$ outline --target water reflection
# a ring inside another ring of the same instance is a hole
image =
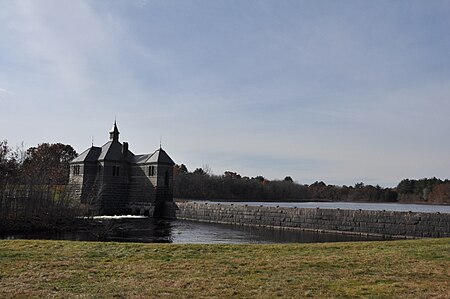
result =
[[[196,222],[182,221],[178,221],[172,228],[172,239],[174,243],[227,243],[238,244],[261,243],[307,243],[328,242],[380,240],[383,238],[368,237],[364,237],[352,235],[332,234],[326,233],[306,232],[298,230],[292,230],[269,228],[264,228],[222,224],[215,224]]]
[[[221,244],[289,243],[307,243],[353,241],[381,240],[382,238],[360,236],[299,231],[241,226],[222,224],[217,224],[178,220],[171,220],[144,218],[118,218],[114,219],[97,219],[94,227],[68,232],[40,232],[0,236],[4,239],[44,239],[90,241],[108,241],[154,243],[196,243]]]

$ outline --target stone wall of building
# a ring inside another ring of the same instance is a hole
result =
[[[100,193],[100,214],[105,215],[114,215],[127,214],[128,212],[127,204],[128,188],[128,176],[119,176],[115,177],[105,178],[101,186],[98,186],[101,188]]]
[[[188,202],[177,202],[173,216],[179,219],[208,222],[267,227],[275,227],[316,231],[323,231],[356,234],[381,235],[395,237],[450,237],[450,214],[440,213],[424,213],[381,211],[355,210],[327,209],[290,208],[280,207],[260,207],[225,204],[215,204]]]
[[[166,200],[172,201],[173,199],[173,166],[169,165],[160,165],[158,166],[157,191],[157,200],[160,201],[168,201]]]
[[[149,165],[134,165],[130,167],[129,182],[129,192],[128,196],[129,204],[135,206],[141,206],[150,205],[154,204],[156,197],[156,176],[149,176],[148,169]]]
[[[72,191],[72,198],[79,200],[83,203],[89,203],[93,197],[93,188],[97,177],[95,164],[87,163],[86,165],[80,164],[76,164],[70,167],[70,176],[69,183],[71,187]],[[79,170],[77,174],[75,174],[74,166],[77,166]]]

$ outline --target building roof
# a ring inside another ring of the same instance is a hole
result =
[[[92,162],[94,163],[98,161],[108,160],[111,161],[123,161],[132,162],[134,155],[131,151],[127,149],[125,156],[122,152],[124,148],[120,142],[110,141],[100,147],[96,147],[92,146],[92,147],[86,150],[77,157],[71,161],[71,163]]]
[[[146,163],[146,162],[149,158],[152,155],[150,154],[139,154],[141,155],[136,155],[132,158],[131,162],[137,164],[139,164]]]
[[[168,154],[161,148],[160,148],[154,152],[149,158],[147,161],[147,163],[151,163],[166,164],[175,165],[174,161],[170,158]]]
[[[94,162],[107,160],[110,161],[124,161],[129,162],[135,164],[162,164],[175,165],[174,161],[170,157],[162,148],[158,149],[152,154],[146,154],[134,155],[131,151],[127,150],[127,154],[124,156],[122,153],[123,145],[119,142],[110,141],[101,147],[92,147],[86,150],[73,160],[70,163]]]
[[[116,141],[110,141],[103,145],[101,149],[101,153],[98,158],[99,161],[106,160],[115,161],[128,160],[134,156],[132,152],[127,149],[127,152],[125,156],[123,152],[124,147],[123,146],[120,142]]]
[[[119,132],[115,121],[112,130],[111,128],[110,136],[110,140],[101,147],[95,147],[93,146],[82,153],[76,158],[71,161],[71,163],[94,162],[107,160],[110,161],[123,161],[138,164],[154,163],[161,164],[175,165],[174,161],[169,156],[162,148],[157,149],[153,154],[148,154],[134,155],[128,148],[127,142],[123,144],[118,141]],[[125,153],[122,151],[126,150]]]
[[[90,162],[96,162],[101,153],[102,149],[100,147],[96,147],[92,146],[93,147],[89,148],[82,153],[77,157],[71,161],[71,163]]]
[[[131,162],[133,163],[140,164],[146,164],[150,163],[159,164],[164,164],[175,165],[174,161],[170,158],[168,154],[161,148],[156,150],[153,154],[146,154],[138,155],[134,156]]]

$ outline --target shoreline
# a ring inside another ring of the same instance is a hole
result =
[[[208,201],[215,202],[260,202],[262,203],[267,202],[271,202],[275,203],[277,202],[284,203],[282,202],[289,203],[309,203],[309,202],[313,203],[317,202],[318,203],[357,203],[380,204],[402,204],[406,205],[408,204],[437,206],[450,206],[450,203],[441,203],[417,201],[410,201],[412,202],[404,201],[363,201],[365,200],[357,201],[345,201],[341,200],[337,201],[336,200],[318,199],[284,199],[280,200],[266,199],[206,199],[184,198],[174,198],[174,202],[181,201],[179,202],[186,201],[200,201],[204,202]]]

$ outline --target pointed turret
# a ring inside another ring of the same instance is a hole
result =
[[[114,142],[118,142],[119,140],[119,134],[120,134],[118,129],[117,126],[116,121],[115,121],[113,126],[110,132],[110,140]]]
[[[174,161],[170,158],[168,154],[161,148],[159,148],[150,156],[146,162],[149,163],[165,164],[173,166],[174,165],[175,165]]]

